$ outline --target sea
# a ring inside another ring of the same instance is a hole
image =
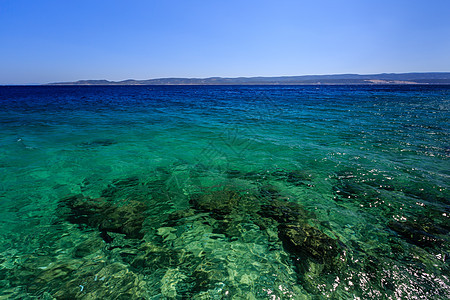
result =
[[[0,299],[450,299],[449,235],[450,225],[450,85],[316,85],[308,86],[0,86]]]

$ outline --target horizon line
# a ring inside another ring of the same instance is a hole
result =
[[[303,77],[316,76],[368,76],[391,75],[421,74],[450,74],[450,71],[436,71],[424,72],[414,71],[412,72],[393,72],[371,73],[337,73],[315,74],[291,75],[280,75],[264,76],[260,75],[250,76],[221,76],[193,77],[178,77],[174,76],[168,77],[156,77],[144,79],[135,79],[131,78],[115,80],[105,79],[80,79],[73,81],[57,81],[42,83],[27,83],[17,84],[13,83],[5,84],[0,83],[0,86],[24,86],[47,85],[62,85],[66,83],[72,85],[78,82],[94,82],[103,81],[109,83],[119,83],[129,81],[141,81],[164,80],[182,79],[185,80],[200,80],[223,79],[231,80],[236,79],[255,79],[262,78],[266,79],[275,78]]]

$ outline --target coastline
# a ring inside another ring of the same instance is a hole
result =
[[[450,72],[441,72],[437,73],[431,72],[429,73],[403,73],[362,75],[358,74],[315,75],[289,76],[265,77],[240,77],[230,78],[220,77],[198,78],[161,78],[142,80],[129,79],[120,81],[98,80],[80,80],[72,82],[57,82],[45,84],[46,85],[362,85],[405,84],[409,85],[426,84],[450,84]]]

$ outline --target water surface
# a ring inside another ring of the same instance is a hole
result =
[[[175,86],[103,87],[0,87],[0,298],[10,299],[118,299],[322,299],[448,299],[450,295],[448,258],[450,149],[449,142],[450,86]]]

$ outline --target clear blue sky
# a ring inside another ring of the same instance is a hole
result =
[[[263,76],[352,73],[366,74],[388,72],[439,72],[450,71],[450,0],[295,0],[220,0],[75,0],[0,0],[0,84],[16,84],[39,83],[85,79],[105,79],[112,80],[157,78],[162,77]]]

